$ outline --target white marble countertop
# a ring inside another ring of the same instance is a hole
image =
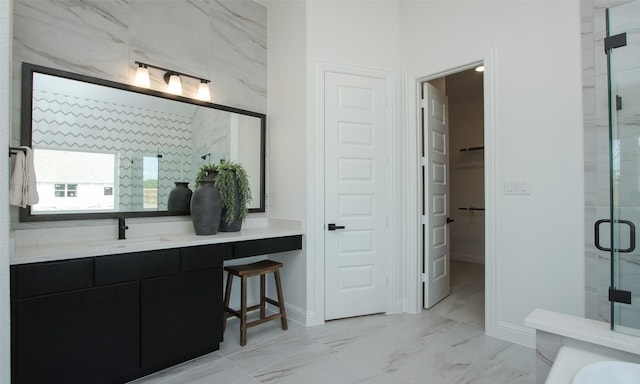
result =
[[[143,224],[130,224],[131,236],[127,235],[127,239],[118,240],[113,236],[105,238],[104,233],[111,235],[112,230],[111,226],[88,228],[42,229],[32,230],[25,233],[14,233],[14,248],[9,261],[12,265],[115,254],[223,243],[298,235],[303,234],[301,222],[289,220],[265,220],[260,222],[253,222],[243,226],[242,230],[238,232],[219,232],[215,235],[195,235],[192,229],[188,230],[190,224],[180,224],[172,226],[177,230],[170,230],[166,224],[155,226],[151,224],[144,225],[144,229],[132,228]],[[82,240],[73,241],[64,236],[68,231],[76,234],[73,238]],[[95,235],[102,232],[103,236]]]
[[[640,337],[634,336],[612,331],[609,323],[540,309],[535,309],[525,320],[525,325],[532,328],[546,332],[594,344],[619,350],[635,354],[640,354]]]

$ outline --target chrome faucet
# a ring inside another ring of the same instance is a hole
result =
[[[118,240],[125,239],[126,239],[125,232],[129,227],[125,224],[125,218],[118,218]]]

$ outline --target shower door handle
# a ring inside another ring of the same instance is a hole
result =
[[[635,238],[635,227],[634,223],[628,220],[614,220],[613,223],[625,224],[629,226],[629,232],[630,236],[629,247],[625,249],[618,249],[615,251],[622,253],[629,253],[635,250],[636,245]],[[600,233],[599,228],[601,224],[606,223],[610,223],[613,221],[609,219],[603,219],[596,221],[594,226],[595,236],[595,240],[594,242],[597,249],[607,252],[611,251],[611,248],[605,248],[600,245]]]

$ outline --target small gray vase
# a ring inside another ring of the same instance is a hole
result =
[[[221,217],[221,203],[220,194],[217,188],[214,184],[214,175],[211,173],[200,180],[200,184],[193,193],[190,206],[191,212],[191,216],[196,235],[213,235],[217,233],[219,228]]]

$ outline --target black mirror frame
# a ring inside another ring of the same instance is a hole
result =
[[[33,73],[40,73],[127,91],[191,104],[224,111],[260,118],[261,126],[260,133],[261,137],[260,154],[260,204],[258,208],[249,208],[249,213],[265,212],[265,177],[266,161],[265,157],[266,139],[266,115],[261,113],[231,107],[170,94],[107,80],[23,62],[22,66],[21,101],[21,145],[32,147],[32,110],[33,88]],[[31,206],[26,208],[20,208],[19,221],[25,222],[103,219],[142,217],[179,216],[189,215],[189,212],[149,211],[78,213],[50,214],[35,215],[31,214]]]

